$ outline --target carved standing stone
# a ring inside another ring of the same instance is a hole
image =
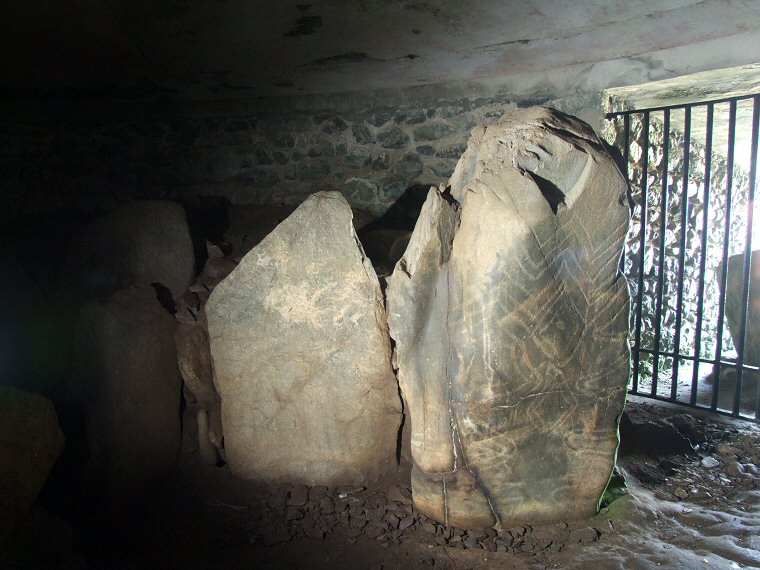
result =
[[[596,135],[586,124],[552,110],[535,108],[513,112],[498,124],[476,128],[447,188],[431,189],[407,249],[389,280],[388,309],[391,335],[396,342],[400,384],[411,415],[412,480],[415,505],[428,516],[455,526],[472,527],[517,522],[544,522],[592,516],[612,471],[617,443],[617,421],[623,407],[629,367],[627,285],[617,269],[628,224],[624,179]]]
[[[290,481],[311,484],[355,483],[376,478],[395,465],[396,440],[401,417],[397,384],[390,365],[391,351],[382,296],[377,277],[355,235],[350,207],[338,192],[315,193],[244,257],[235,270],[215,288],[206,305],[206,311],[216,385],[221,397],[226,457],[234,475],[266,482]]]

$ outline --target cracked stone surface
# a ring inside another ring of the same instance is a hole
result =
[[[407,249],[388,281],[388,321],[396,346],[400,385],[411,417],[412,482],[415,505],[428,516],[453,526],[472,527],[576,519],[593,515],[611,473],[618,443],[617,424],[623,407],[629,368],[628,330],[629,290],[617,269],[628,224],[624,179],[602,143],[586,124],[550,109],[533,108],[515,111],[494,125],[476,128],[447,188],[431,189]]]
[[[293,481],[309,484],[353,483],[375,479],[396,465],[396,441],[401,418],[401,402],[390,362],[391,350],[382,295],[377,277],[356,236],[347,201],[337,191],[314,194],[243,258],[235,270],[215,288],[206,305],[206,311],[216,385],[221,397],[226,457],[234,475],[266,482]]]

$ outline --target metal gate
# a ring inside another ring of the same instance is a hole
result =
[[[633,372],[629,387],[630,393],[760,422],[760,211],[755,209],[760,107],[760,94],[702,102],[608,113],[607,118],[614,121],[616,141],[625,161],[631,192],[632,223],[622,264],[629,281],[632,296],[631,329]]]

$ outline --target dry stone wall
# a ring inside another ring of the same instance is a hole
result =
[[[97,113],[80,121],[31,119],[25,122],[0,123],[0,188],[6,207],[1,214],[10,218],[66,210],[105,210],[117,203],[136,198],[162,198],[181,199],[197,196],[220,196],[239,204],[297,205],[314,192],[334,189],[344,194],[351,206],[381,214],[408,188],[415,184],[438,185],[450,176],[474,125],[494,122],[509,109],[535,103],[506,96],[428,100],[416,104],[392,105],[355,94],[344,98],[350,103],[341,111],[277,109],[277,113],[259,108],[229,111],[200,103],[188,111],[153,107],[102,119]],[[592,104],[585,99],[550,100],[550,105],[570,112]]]

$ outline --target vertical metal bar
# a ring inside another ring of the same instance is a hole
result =
[[[736,386],[733,409],[733,415],[738,416],[740,411],[744,357],[744,348],[746,344],[746,329],[748,313],[748,307],[752,250],[753,217],[754,203],[755,181],[757,172],[758,136],[758,125],[760,118],[760,95],[753,98],[753,117],[751,147],[751,157],[747,205],[748,210],[743,272],[740,323],[738,338],[740,346],[736,347],[738,355],[737,360]]]
[[[689,222],[689,202],[688,198],[690,138],[691,120],[691,106],[685,106],[684,111],[683,178],[681,192],[681,230],[678,263],[678,276],[675,325],[674,346],[673,354],[675,354],[671,384],[671,400],[677,400],[677,392],[681,336],[681,326],[683,314],[683,297],[685,262],[685,258],[687,242],[687,230]]]
[[[714,104],[708,104],[707,109],[706,130],[704,179],[703,184],[701,249],[700,253],[697,300],[697,313],[695,347],[695,359],[693,369],[690,402],[691,406],[696,405],[699,376],[699,360],[701,356],[701,350],[704,298],[706,264],[708,241],[708,219],[710,199],[712,140],[714,115]]]
[[[663,141],[662,180],[659,227],[660,231],[659,242],[658,271],[656,289],[656,296],[654,334],[652,384],[651,391],[652,396],[656,396],[658,379],[661,336],[661,327],[664,281],[664,268],[666,240],[668,201],[669,141],[670,123],[670,109],[665,109],[663,119]]]
[[[640,368],[640,356],[642,321],[642,305],[644,281],[644,259],[647,227],[648,223],[647,216],[648,205],[647,200],[649,133],[650,114],[647,110],[643,115],[643,153],[641,187],[641,201],[640,206],[641,210],[640,223],[638,287],[636,297],[636,322],[635,326],[633,375],[634,381],[632,393],[637,393]]]
[[[720,279],[717,332],[717,338],[714,369],[713,374],[714,380],[711,407],[713,411],[717,410],[720,380],[725,312],[725,299],[728,258],[731,234],[730,229],[732,214],[733,175],[734,163],[737,104],[736,99],[729,102],[729,117],[727,151],[726,186],[725,202],[726,206],[722,259]]]
[[[626,190],[630,199],[631,186],[630,165],[630,114],[626,112],[623,116],[624,139],[623,144],[624,174],[626,182]],[[638,378],[631,369],[631,392],[636,393],[638,386]],[[625,274],[625,259],[623,254],[619,262],[619,270],[621,274]],[[633,203],[629,200],[629,208],[632,208],[628,215],[633,216]],[[630,316],[629,318],[629,328],[630,326]]]

